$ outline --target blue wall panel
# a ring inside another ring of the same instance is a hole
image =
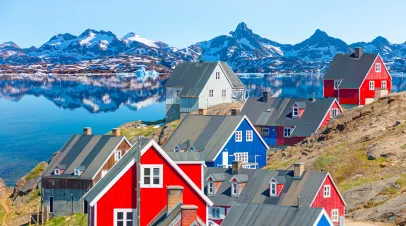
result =
[[[317,224],[319,226],[329,226],[331,225],[328,220],[326,216],[323,214],[323,216],[322,216]]]

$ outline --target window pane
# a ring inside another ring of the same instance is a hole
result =
[[[150,184],[151,182],[150,181],[150,177],[144,177],[144,184]]]
[[[117,226],[124,226],[124,222],[122,221],[118,221],[117,224]]]
[[[158,185],[160,180],[158,179],[160,178],[154,178],[153,180],[153,184],[154,184]]]
[[[144,175],[150,175],[150,168],[144,168]]]
[[[131,212],[127,212],[126,215],[127,220],[131,220],[133,215],[133,213]]]
[[[122,220],[123,218],[123,213],[121,212],[117,212],[117,218],[118,220]]]
[[[160,172],[159,173],[160,169],[158,168],[153,168],[153,175],[155,176],[159,176]]]
[[[132,226],[132,220],[127,220],[127,222],[126,226]]]

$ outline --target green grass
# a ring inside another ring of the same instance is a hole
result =
[[[53,218],[47,222],[46,222],[45,226],[63,226],[67,225],[82,226],[87,226],[87,215],[85,214],[74,214],[74,215],[67,217],[61,217],[63,216]]]
[[[39,176],[40,176],[40,175],[45,168],[45,164],[40,163],[29,172],[26,177],[26,181],[28,181]]]
[[[5,211],[1,205],[0,206],[0,226],[2,224],[4,216],[5,216]]]
[[[40,197],[40,192],[38,188],[37,190],[35,190],[31,192],[30,191],[29,198],[29,202],[30,202],[34,201]]]
[[[342,193],[346,191],[359,186],[377,181],[381,179],[382,178],[374,176],[372,177],[362,177],[359,179],[348,181],[344,181],[338,185],[340,192]]]
[[[121,131],[121,135],[125,136],[127,139],[132,140],[139,136],[143,136],[148,137],[150,136],[157,131],[163,128],[161,127],[163,126],[156,128],[152,128],[159,124],[160,123],[154,124],[148,123],[148,126],[147,126],[143,128],[122,128]],[[181,120],[177,120],[167,124],[167,126],[168,126],[174,129],[175,128],[179,125],[180,121]],[[111,132],[107,133],[110,134]]]
[[[316,159],[314,163],[314,166],[316,170],[325,171],[326,168],[327,170],[329,166],[334,163],[337,159],[337,157],[332,155],[328,155],[324,156],[321,156]]]
[[[402,149],[406,149],[406,144],[404,144],[399,147]]]
[[[294,158],[287,161],[283,161],[283,160],[271,162],[270,164],[264,167],[264,169],[275,170],[280,169],[284,169],[288,168],[293,164],[299,160],[298,158]]]

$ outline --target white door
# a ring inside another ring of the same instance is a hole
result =
[[[223,168],[228,168],[228,152],[224,151],[222,154],[223,166]]]

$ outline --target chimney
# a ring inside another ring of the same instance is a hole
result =
[[[120,136],[121,132],[120,128],[113,128],[112,131],[112,136],[116,137]]]
[[[183,189],[185,189],[181,186],[167,186],[167,212],[169,212],[173,210],[179,203],[183,203]]]
[[[83,130],[83,134],[86,135],[92,135],[92,131],[90,127],[84,127]]]
[[[269,91],[264,91],[263,94],[263,102],[268,102],[270,100],[271,96],[271,92]]]
[[[231,115],[234,116],[238,115],[239,114],[239,110],[237,109],[231,109]]]
[[[193,224],[193,222],[197,221],[197,211],[198,207],[195,205],[182,205],[181,208],[181,226],[189,226]]]
[[[233,175],[238,174],[240,169],[242,165],[242,162],[237,161],[233,161],[232,164],[232,173]]]
[[[316,99],[316,95],[314,91],[312,94],[312,101],[313,103]]]
[[[361,58],[363,53],[362,50],[362,48],[360,47],[356,47],[354,50],[354,57],[357,58]]]
[[[304,172],[304,163],[295,163],[294,166],[294,177],[296,178],[300,178]]]
[[[298,196],[297,199],[297,208],[301,208],[301,196]]]
[[[199,115],[207,115],[207,109],[199,109],[198,112]]]

